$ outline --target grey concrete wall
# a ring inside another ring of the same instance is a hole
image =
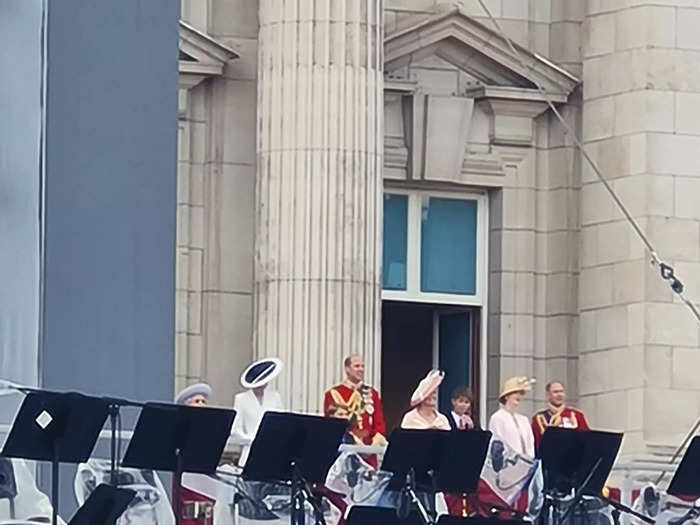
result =
[[[140,399],[172,400],[173,385],[177,95],[178,5],[170,0],[123,0],[119,2],[85,2],[81,0],[50,2],[48,16],[48,93],[46,143],[46,228],[44,274],[43,325],[40,341],[41,383],[47,388],[76,389],[92,393],[119,395]],[[70,516],[72,469],[62,469],[63,516]]]
[[[38,377],[38,352],[37,348],[39,320],[40,170],[42,50],[41,45],[42,23],[42,0],[10,0],[0,3],[0,71],[7,72],[0,83],[0,238],[2,245],[0,254],[0,377],[23,383],[36,384]],[[0,398],[0,423],[10,423],[20,396]]]
[[[174,265],[177,55],[178,7],[168,0],[127,0],[117,3],[90,3],[74,0],[49,5],[46,209],[46,240],[44,322],[41,340],[42,382],[48,388],[69,388],[146,398],[170,399],[172,392],[174,313]]]

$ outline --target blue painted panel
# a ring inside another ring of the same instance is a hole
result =
[[[472,295],[476,294],[476,269],[477,245],[476,241],[477,223],[477,202],[473,200],[465,200],[430,197],[424,197],[422,211],[421,254],[421,291]]]
[[[408,200],[406,195],[384,194],[384,203],[383,256],[383,288],[390,290],[406,290],[406,283],[407,239],[407,204]]]

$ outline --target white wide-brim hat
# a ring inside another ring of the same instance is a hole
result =
[[[251,389],[262,387],[277,377],[281,371],[283,364],[281,360],[277,358],[263,358],[249,365],[243,372],[240,379],[240,383],[244,388]]]
[[[411,400],[411,407],[414,407],[422,402],[434,392],[437,390],[444,378],[444,372],[439,370],[431,370],[424,379],[422,379],[412,395]]]
[[[197,383],[188,386],[182,390],[178,393],[175,399],[175,404],[185,404],[191,398],[197,395],[201,395],[208,400],[211,397],[212,390],[209,384],[203,383]]]

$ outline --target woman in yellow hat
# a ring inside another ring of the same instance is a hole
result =
[[[519,454],[533,458],[535,454],[534,445],[534,438],[530,421],[527,417],[517,412],[520,403],[526,392],[531,390],[531,386],[536,380],[525,377],[511,377],[504,382],[499,398],[500,404],[499,410],[492,415],[489,422],[489,429],[494,435]]]

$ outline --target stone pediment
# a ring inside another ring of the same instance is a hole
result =
[[[208,35],[198,30],[181,20],[179,24],[179,83],[181,88],[192,88],[208,77],[221,76],[227,62],[238,57],[235,52]]]
[[[519,56],[515,56],[508,45],[499,33],[465,14],[458,5],[449,5],[428,18],[416,17],[416,22],[401,30],[385,36],[385,71],[389,73],[430,56],[436,56],[477,79],[486,86],[494,86],[518,88],[525,90],[535,90],[538,83],[548,92],[565,100],[579,83],[579,79],[565,69],[517,44],[512,44]]]

